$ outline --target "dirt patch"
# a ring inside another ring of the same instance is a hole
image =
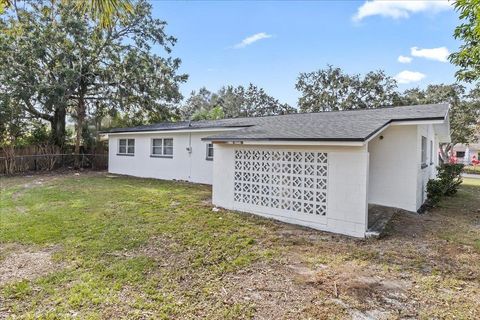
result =
[[[371,275],[381,273],[377,270],[368,270],[349,262],[341,268],[324,265],[318,266],[314,269],[300,263],[274,261],[269,263],[258,263],[244,270],[228,276],[224,279],[225,285],[222,293],[225,303],[251,303],[255,311],[255,318],[262,319],[284,319],[295,318],[295,315],[306,312],[310,315],[324,317],[329,309],[335,309],[334,315],[342,314],[357,319],[385,319],[395,317],[401,312],[403,317],[415,314],[415,306],[408,303],[407,293],[411,286],[410,281]]]
[[[314,276],[314,272],[296,265],[294,268],[289,268],[278,262],[273,262],[268,264],[262,263],[258,263],[246,269],[230,275],[227,275],[224,279],[225,285],[220,295],[225,304],[243,303],[247,303],[252,305],[255,311],[255,318],[260,319],[273,319],[290,318],[298,314],[315,300],[319,292],[311,283],[297,279],[302,277],[309,278]]]
[[[1,249],[3,258],[0,265],[0,286],[8,283],[26,279],[31,280],[49,273],[59,268],[59,264],[54,262],[52,258],[53,253],[59,250],[58,246],[39,250],[23,246],[5,246]]]

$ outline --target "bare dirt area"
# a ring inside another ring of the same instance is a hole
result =
[[[32,280],[58,270],[61,266],[60,264],[53,261],[52,255],[60,249],[57,247],[50,247],[41,249],[22,245],[8,245],[0,246],[0,285],[11,283],[23,280]]]

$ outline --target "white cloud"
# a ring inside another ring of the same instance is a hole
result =
[[[429,49],[420,49],[417,47],[412,47],[411,50],[411,55],[416,57],[420,57],[432,60],[434,60],[442,62],[448,62],[449,50],[445,47],[441,47]]]
[[[233,46],[237,49],[242,48],[243,48],[256,42],[263,39],[267,39],[272,37],[273,36],[264,32],[260,32],[260,33],[255,34],[248,37],[244,39],[239,43]]]
[[[398,62],[403,63],[410,63],[412,60],[412,58],[408,56],[406,56],[400,55],[398,58]]]
[[[389,1],[381,0],[373,0],[369,1],[366,1],[363,5],[358,8],[357,12],[353,17],[353,21],[360,21],[369,16],[379,15],[383,17],[388,17],[396,19],[403,18],[408,18],[411,14],[421,12],[436,12],[451,9],[453,4],[447,0],[427,0],[423,1],[393,0]]]
[[[399,84],[406,84],[420,81],[426,77],[426,75],[420,72],[419,72],[404,70],[396,75],[395,78]]]

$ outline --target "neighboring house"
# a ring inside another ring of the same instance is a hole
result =
[[[425,187],[428,180],[434,176],[439,142],[449,142],[448,104],[438,104],[352,111],[345,111],[189,122],[165,123],[109,131],[109,171],[113,173],[162,179],[182,180],[213,185],[213,204],[220,207],[247,212],[313,228],[360,237],[364,237],[368,227],[368,204],[375,204],[415,211],[425,202]]]
[[[480,153],[480,136],[477,138],[479,142],[470,144],[469,145],[461,144],[456,144],[453,148],[452,157],[457,161],[455,162],[460,163],[471,164],[477,162],[480,158],[479,159]],[[466,159],[466,154],[468,157],[468,159]]]

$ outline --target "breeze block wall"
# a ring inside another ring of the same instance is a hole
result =
[[[219,207],[251,213],[290,223],[357,237],[364,237],[367,226],[368,154],[364,147],[293,146],[277,145],[246,145],[214,143],[215,152],[213,174],[213,203]]]

